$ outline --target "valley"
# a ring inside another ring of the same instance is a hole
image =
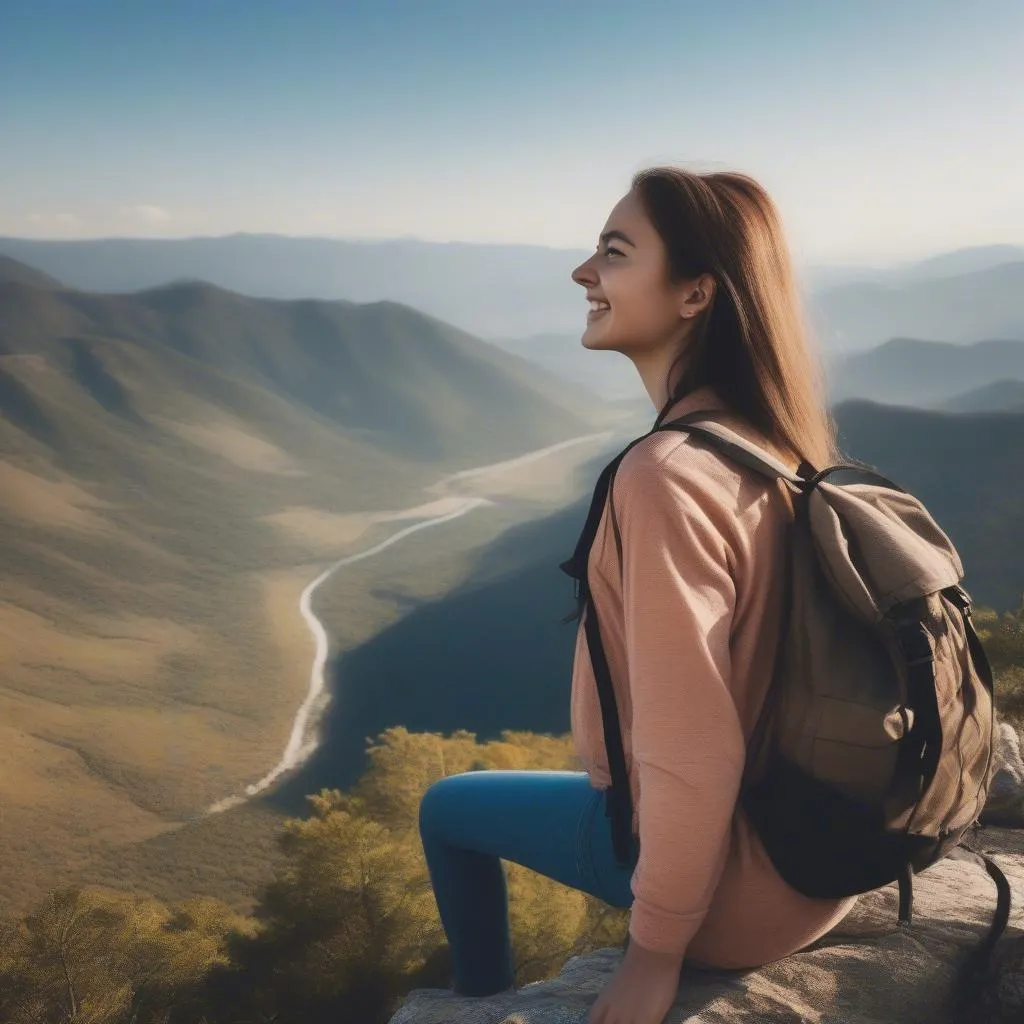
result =
[[[109,855],[116,864],[124,847],[165,835],[265,777],[280,760],[308,691],[315,643],[299,611],[300,594],[333,562],[385,540],[406,519],[440,514],[463,495],[439,482],[459,471],[487,466],[609,429],[610,421],[586,393],[552,384],[529,364],[396,304],[267,303],[197,285],[126,296],[81,293],[12,269],[9,262],[0,268],[0,861],[0,911],[16,908]],[[461,551],[558,494],[558,481],[586,445],[555,452],[560,467],[548,491],[513,508],[521,484],[507,485],[495,524],[455,533]],[[355,595],[349,600],[352,636],[369,637],[386,621],[389,609]]]
[[[211,894],[245,911],[279,859],[273,837],[288,814],[303,813],[307,795],[326,785],[348,784],[352,765],[363,766],[364,735],[412,715],[423,700],[433,701],[440,722],[450,722],[453,702],[458,703],[467,676],[439,671],[434,662],[438,650],[474,650],[485,656],[476,697],[465,703],[466,722],[477,720],[479,701],[490,702],[499,716],[513,699],[522,710],[509,721],[539,722],[535,698],[519,702],[512,687],[501,696],[500,687],[525,656],[531,664],[529,688],[544,704],[557,706],[559,722],[567,708],[572,630],[556,622],[569,602],[571,588],[556,566],[546,565],[547,586],[541,591],[531,579],[532,596],[514,585],[524,555],[532,564],[565,554],[560,547],[529,541],[546,535],[542,525],[557,520],[562,544],[576,528],[594,474],[638,424],[617,437],[605,432],[490,467],[478,467],[440,481],[427,491],[462,489],[465,497],[436,499],[407,513],[381,512],[381,525],[462,503],[473,511],[391,545],[387,539],[407,532],[389,528],[381,541],[365,533],[343,565],[318,588],[312,613],[322,622],[330,653],[322,665],[331,698],[305,735],[308,759],[264,793],[236,793],[132,843],[110,843],[94,850],[86,862],[59,874],[70,882],[93,882],[169,900]],[[407,679],[386,666],[368,678],[361,652],[389,644],[415,608],[442,622],[429,639],[420,634],[398,648],[424,669],[419,686],[407,687]],[[320,653],[295,604],[278,608],[279,623],[286,623],[295,660],[290,676],[309,680],[311,663]],[[479,591],[481,579],[500,588],[513,582],[512,603],[502,617]],[[376,694],[388,709],[384,720],[360,712],[367,695]],[[267,768],[294,735],[294,729],[264,753]],[[476,616],[466,615],[462,593],[480,608]],[[493,556],[504,547],[508,553],[496,569]],[[500,731],[485,724],[482,733]],[[534,468],[524,479],[524,464]]]

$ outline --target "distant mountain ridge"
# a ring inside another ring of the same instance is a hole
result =
[[[951,412],[962,413],[1013,412],[1024,412],[1024,379],[1001,379],[976,389],[955,396],[941,403],[938,408]]]
[[[884,403],[931,407],[939,405],[966,391],[986,387],[1002,379],[1024,379],[1024,340],[993,340],[960,345],[947,342],[909,338],[894,338],[869,351],[833,359],[829,368],[829,394],[833,403],[856,397]]]
[[[982,272],[1004,264],[1024,261],[1024,246],[1005,244],[970,247],[941,254],[883,272],[883,276],[902,283]]]
[[[571,271],[588,253],[542,247],[423,242],[413,239],[365,241],[270,235],[238,234],[224,237],[179,239],[105,239],[62,242],[0,237],[0,252],[53,275],[73,287],[88,291],[126,293],[159,286],[181,279],[198,279],[242,294],[264,298],[340,300],[363,303],[387,300],[402,303],[479,336],[521,336],[548,330],[571,330],[584,325],[586,307],[582,289],[570,280]]]
[[[0,255],[0,284],[17,284],[28,285],[40,288],[63,288],[62,283],[50,276],[28,265],[4,255]]]
[[[958,344],[969,344],[984,338],[1024,339],[1024,258],[969,272],[905,282],[884,280],[841,285],[814,294],[810,302],[812,317],[825,352],[848,353],[868,350],[893,338],[917,337]]]
[[[929,257],[889,266],[855,265],[837,265],[813,266],[804,271],[803,278],[809,290],[819,292],[841,286],[866,283],[875,283],[901,286],[913,282],[987,270],[1004,263],[1024,261],[1024,246],[1008,244],[997,244],[967,247]]]
[[[50,354],[65,350],[72,340],[82,350],[127,343],[151,352],[172,351],[218,371],[267,389],[347,429],[374,432],[379,443],[415,458],[458,458],[459,450],[479,451],[482,438],[493,437],[493,450],[511,454],[539,446],[554,433],[582,433],[595,416],[592,393],[553,381],[532,364],[406,306],[388,300],[366,305],[339,301],[255,299],[201,282],[167,285],[128,295],[107,295],[66,290],[50,291],[15,283],[0,284],[0,354]]]
[[[223,237],[176,239],[106,239],[67,241],[0,238],[0,251],[79,289],[123,293],[162,285],[185,278],[202,280],[246,295],[286,299],[313,298],[359,302],[390,300],[411,306],[483,338],[504,339],[583,332],[585,308],[582,289],[570,280],[572,269],[591,254],[586,250],[498,244],[437,243],[405,238],[368,241],[271,235],[239,234]],[[1024,246],[976,246],[895,267],[808,267],[799,274],[819,334],[827,351],[846,352],[865,349],[896,336],[928,337],[962,343],[989,337],[1021,338],[1020,273],[1002,268],[1024,265]]]

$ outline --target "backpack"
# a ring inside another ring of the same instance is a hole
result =
[[[632,844],[632,803],[614,694],[587,577],[588,558],[618,465],[633,446],[660,429],[696,434],[727,458],[786,484],[794,513],[788,536],[781,634],[772,680],[750,742],[739,801],[780,876],[794,889],[811,898],[840,898],[858,895],[899,882],[899,926],[911,925],[914,876],[947,855],[981,863],[997,885],[998,903],[992,926],[974,955],[972,968],[978,976],[1010,917],[1010,888],[998,866],[969,846],[968,832],[976,828],[988,794],[993,759],[994,699],[992,670],[971,619],[972,599],[960,585],[964,569],[955,548],[918,499],[865,464],[852,459],[816,472],[805,460],[795,475],[772,455],[722,425],[692,413],[633,440],[601,473],[575,553],[559,567],[576,581],[577,612],[563,621],[582,618],[598,691],[611,779],[606,799],[616,857],[626,866]],[[851,473],[877,482],[830,482],[832,476]]]

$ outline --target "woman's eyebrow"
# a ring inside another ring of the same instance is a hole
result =
[[[614,238],[618,239],[635,248],[635,244],[624,234],[620,231],[612,229],[600,235],[599,242],[606,245],[608,241]]]

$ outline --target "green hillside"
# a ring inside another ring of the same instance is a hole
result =
[[[583,386],[606,401],[630,401],[640,398],[646,400],[647,396],[633,364],[621,353],[609,351],[590,351],[581,344],[582,331],[565,334],[540,334],[521,338],[491,339],[496,346],[527,359],[565,380]]]
[[[472,720],[490,700],[496,710],[488,722],[509,711],[508,697],[524,687],[538,696],[522,700],[528,719],[537,719],[538,708],[562,717],[571,629],[556,621],[566,612],[569,582],[558,572],[552,589],[544,583],[575,525],[571,522],[599,467],[643,426],[631,422],[620,437],[569,450],[523,468],[518,476],[504,474],[462,485],[468,492],[491,496],[494,505],[430,531],[428,541],[410,537],[370,558],[344,567],[316,592],[313,608],[330,635],[329,679],[333,692],[325,731],[334,731],[336,722],[353,723],[355,762],[362,763],[362,738],[383,723],[402,722],[407,713],[418,720],[425,702],[444,714],[463,699]],[[99,882],[174,899],[186,893],[220,896],[244,910],[272,867],[270,839],[275,823],[286,808],[303,808],[311,771],[318,772],[316,761],[282,783],[268,796],[219,814],[180,822],[160,835],[98,853],[75,871],[61,872],[67,883]],[[541,574],[502,598],[499,589],[514,580],[523,564],[535,565]],[[544,523],[562,522],[559,538],[548,539]],[[404,653],[409,657],[394,679],[389,675]],[[383,652],[383,661],[363,657],[368,652]],[[350,679],[347,667],[351,654],[357,665]],[[520,721],[520,712],[508,715],[510,721]]]

